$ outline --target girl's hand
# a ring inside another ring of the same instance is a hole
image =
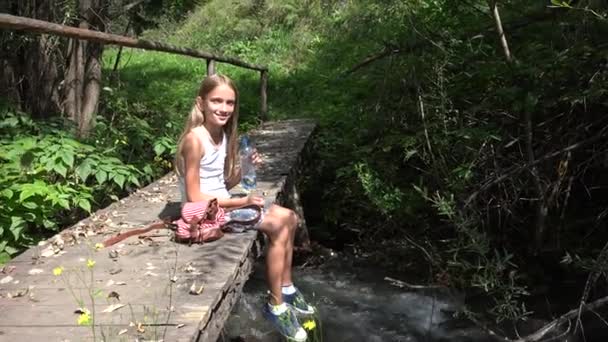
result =
[[[261,166],[259,165],[263,164],[263,160],[261,156],[255,148],[251,157],[252,161],[256,166]]]
[[[256,205],[262,207],[264,206],[264,197],[259,196],[249,195],[247,198],[246,204],[244,205]]]

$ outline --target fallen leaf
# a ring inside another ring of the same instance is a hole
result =
[[[195,282],[194,281],[190,288],[189,293],[193,295],[199,295],[203,292],[204,286],[205,285],[201,285],[198,289]]]
[[[5,277],[0,280],[0,284],[6,284],[12,281],[14,279],[10,276],[7,276]]]
[[[22,297],[26,295],[29,291],[29,287],[28,289],[21,289],[14,292],[13,293],[9,292],[8,291],[7,296],[9,299]]]
[[[55,252],[52,245],[50,245],[42,251],[40,252],[40,256],[43,257],[49,257],[54,255],[55,253]]]
[[[32,269],[28,271],[28,274],[32,275],[36,275],[40,274],[44,272],[44,270],[40,269]]]
[[[102,312],[107,313],[115,311],[125,306],[125,304],[114,304],[112,305],[111,305],[107,308],[102,311]]]
[[[129,330],[127,329],[123,329],[119,331],[117,335],[119,336],[124,334]]]
[[[120,296],[117,292],[113,291],[112,291],[108,294],[107,298],[117,298],[115,299],[120,300]]]
[[[123,281],[119,281],[114,283],[116,284],[114,285],[127,285],[127,283]]]
[[[179,324],[175,327],[178,329],[181,328],[185,326],[185,324]]]
[[[172,276],[174,277],[170,278],[170,281],[174,283],[177,282],[177,278],[178,280],[177,276]]]
[[[114,275],[119,273],[123,271],[122,270],[121,268],[114,268],[112,269],[108,270],[109,274]]]
[[[123,256],[125,256],[131,254],[133,251],[133,249],[130,249],[126,250],[119,250],[118,253]]]
[[[4,266],[0,272],[1,273],[5,274],[9,274],[10,273],[16,269],[16,266]]]
[[[137,331],[141,333],[144,333],[145,331],[145,330],[142,323],[138,322],[137,325]]]

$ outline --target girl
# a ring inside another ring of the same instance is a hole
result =
[[[240,182],[240,169],[236,162],[238,155],[237,150],[238,92],[236,86],[227,76],[213,75],[204,79],[178,144],[176,164],[182,200],[193,202],[217,198],[219,205],[227,211],[248,205],[264,206],[264,198],[257,196],[231,198],[228,190]],[[309,314],[314,313],[314,308],[307,304],[300,292],[293,286],[291,271],[294,238],[298,220],[297,215],[291,210],[278,206],[274,204],[254,227],[267,235],[269,243],[266,259],[267,280],[271,295],[269,303],[264,308],[265,317],[284,335],[297,341],[306,341],[306,333],[299,323],[293,311]],[[262,161],[258,154],[254,153],[253,161],[258,164]]]

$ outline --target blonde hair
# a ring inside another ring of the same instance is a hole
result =
[[[221,85],[227,85],[235,92],[235,101],[234,110],[230,118],[224,126],[224,132],[227,137],[227,154],[224,172],[224,178],[229,179],[235,176],[237,171],[237,155],[238,123],[239,94],[236,86],[232,80],[226,76],[218,74],[214,74],[205,78],[202,82],[197,95],[204,99],[212,91],[217,87]],[[204,124],[205,120],[204,114],[197,105],[196,100],[187,118],[184,129],[178,141],[178,145],[176,154],[175,165],[177,174],[181,175],[182,171],[180,166],[183,166],[183,158],[181,155],[185,136],[192,131],[191,130]]]

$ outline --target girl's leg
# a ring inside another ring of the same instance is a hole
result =
[[[298,216],[294,211],[277,205],[273,205],[266,215],[270,216],[278,221],[280,226],[284,227],[289,233],[289,237],[286,242],[285,249],[285,262],[282,277],[282,285],[292,285],[292,262],[294,246],[295,235],[298,223]]]
[[[285,215],[289,213],[288,209],[283,208],[276,206],[272,206],[261,223],[259,229],[268,236],[269,244],[266,260],[267,282],[272,295],[271,302],[276,305],[282,303],[282,296],[281,287],[287,279],[291,282],[291,256],[293,248],[293,242],[291,238],[292,235],[286,221]],[[287,264],[286,262],[289,253],[289,272],[286,272]],[[288,249],[292,250],[288,253]],[[283,278],[287,275],[286,279]]]

